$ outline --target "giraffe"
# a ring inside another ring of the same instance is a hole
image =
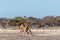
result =
[[[20,28],[21,31],[19,32],[25,32],[29,34],[33,35],[30,29],[29,30],[29,25],[28,20],[25,15],[24,18],[24,24],[21,25]]]

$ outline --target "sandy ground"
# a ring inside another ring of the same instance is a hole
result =
[[[0,30],[0,40],[60,40],[60,30],[32,30],[32,33],[35,35],[33,36],[29,35],[31,34],[24,33],[20,33],[20,30]]]

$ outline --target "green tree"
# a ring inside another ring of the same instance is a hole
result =
[[[22,17],[16,17],[12,19],[9,23],[11,25],[18,26],[24,23],[24,18]]]

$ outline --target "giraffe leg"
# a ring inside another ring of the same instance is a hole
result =
[[[27,30],[26,31],[29,35],[29,31]]]
[[[29,32],[33,37],[33,35],[30,29],[29,28]]]

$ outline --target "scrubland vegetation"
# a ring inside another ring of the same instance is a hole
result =
[[[51,16],[45,16],[47,17],[39,18],[31,17],[27,17],[30,25],[29,24],[30,28],[36,28],[49,27],[60,27],[60,16],[55,16],[57,17]],[[20,16],[12,18],[0,18],[0,28],[4,28],[4,29],[12,27],[10,28],[19,28],[20,25],[24,23],[24,18]]]

